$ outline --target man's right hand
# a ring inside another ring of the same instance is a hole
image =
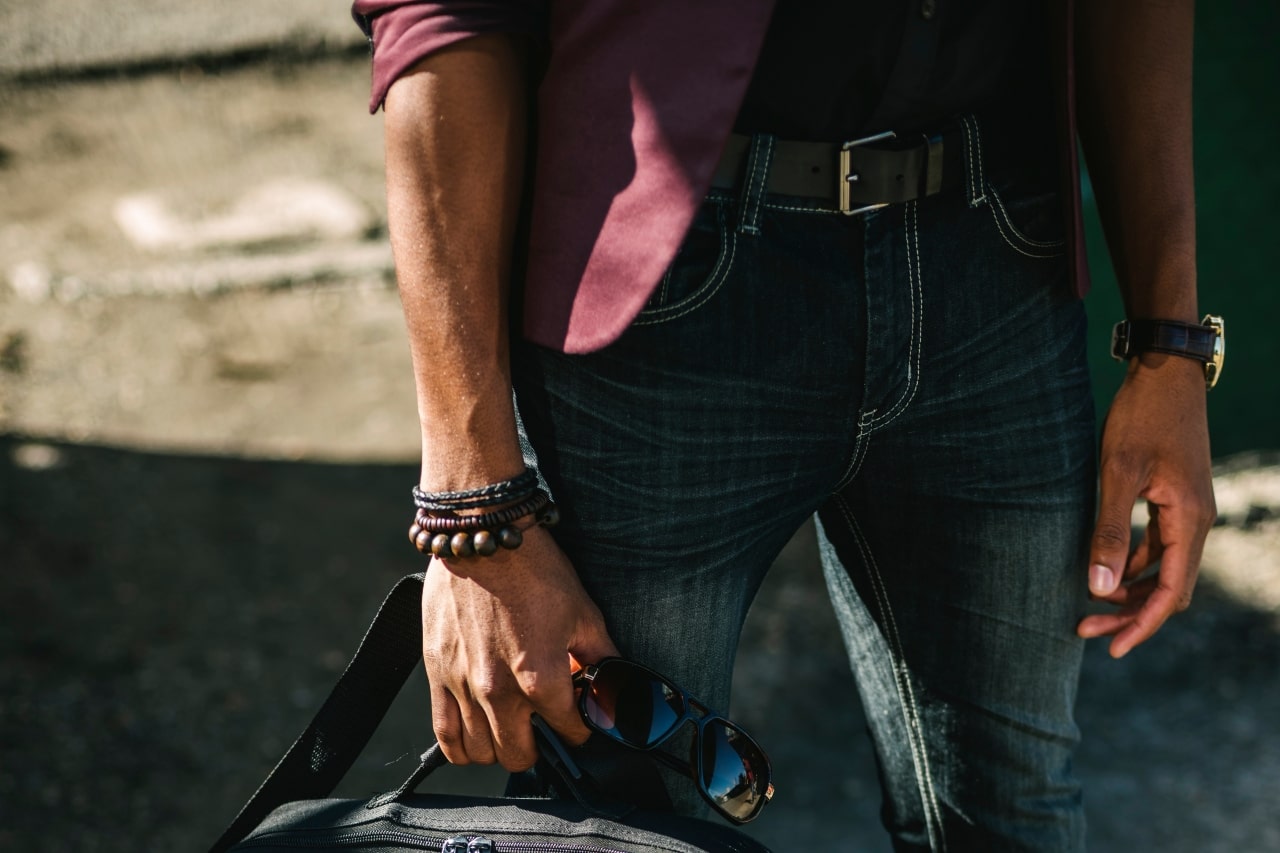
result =
[[[538,757],[529,716],[536,712],[570,743],[583,743],[590,734],[576,710],[569,656],[588,664],[618,653],[605,628],[603,618],[582,587],[574,569],[544,527],[528,528],[520,548],[489,557],[445,562],[433,558],[426,573],[422,605],[424,659],[430,683],[434,730],[446,757],[455,764],[500,762],[507,771],[518,772],[531,767]]]

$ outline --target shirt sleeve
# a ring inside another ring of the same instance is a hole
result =
[[[501,32],[522,33],[541,39],[546,35],[546,0],[454,0],[450,2],[421,2],[417,0],[354,0],[351,15],[370,40],[372,55],[372,85],[370,112],[376,112],[382,105],[389,87],[418,61],[447,46],[480,34]]]

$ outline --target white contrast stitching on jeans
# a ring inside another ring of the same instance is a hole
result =
[[[968,189],[968,204],[971,208],[977,206],[975,176],[976,167],[974,159],[974,148],[969,123],[969,116],[964,116],[960,119],[965,138],[965,157],[967,169]]]
[[[987,192],[993,198],[1003,214],[1006,222],[1009,226],[1012,233],[1021,241],[1029,245],[1045,248],[1052,248],[1064,246],[1064,240],[1040,241],[1029,238],[1016,228],[1009,217],[1000,197],[988,182]]]
[[[968,144],[966,153],[969,157],[969,207],[976,207],[988,199],[986,195],[978,195],[978,187],[986,188],[987,178],[987,168],[982,159],[982,134],[978,130],[978,120],[968,115],[960,119],[960,123],[964,128],[965,140]]]
[[[837,492],[844,488],[856,478],[866,457],[866,450],[868,442],[864,439],[870,437],[866,428],[866,421],[875,415],[875,410],[871,410],[860,417],[858,424],[858,434],[855,440],[855,448],[845,472],[838,481],[832,492]]]
[[[927,747],[921,732],[919,708],[914,695],[899,634],[881,574],[870,548],[853,514],[844,498],[837,493],[833,498],[846,522],[863,559],[884,625],[884,635],[889,647],[896,685],[898,689],[921,797],[926,813],[926,823],[932,849],[943,852],[946,848],[940,811],[929,765]]]
[[[898,416],[913,400],[919,388],[922,357],[923,301],[922,272],[920,268],[918,215],[917,202],[907,202],[907,215],[910,221],[906,251],[911,294],[911,319],[910,354],[908,358],[909,387],[887,412],[869,421],[866,426],[873,429],[886,425]]]
[[[980,126],[975,118],[968,117],[972,126],[974,145],[977,157],[977,173],[975,181],[975,191],[980,188],[986,190],[985,166],[983,160],[983,153],[980,135]],[[985,192],[982,196],[975,198],[973,202],[974,206],[986,200]]]
[[[727,238],[729,244],[727,253],[722,249],[721,254],[706,283],[697,291],[669,308],[673,310],[679,308],[684,309],[669,316],[664,313],[659,316],[657,311],[651,312],[647,318],[643,316],[637,318],[632,325],[638,326],[647,325],[654,325],[678,319],[697,309],[716,294],[726,279],[734,261],[738,234],[736,228],[728,228],[724,222],[723,208],[719,208],[719,219],[722,241]]]
[[[1045,254],[1040,254],[1021,248],[1015,244],[1014,238],[1024,241],[1028,247],[1053,248],[1064,246],[1064,241],[1041,242],[1029,239],[1019,232],[1013,224],[1000,198],[986,178],[978,122],[971,116],[963,116],[961,120],[967,145],[967,160],[970,170],[970,207],[977,207],[990,197],[996,203],[989,206],[1001,237],[1015,251],[1032,258],[1050,258],[1060,256],[1062,251]],[[985,192],[978,197],[977,190],[980,185]]]
[[[988,183],[987,193],[995,202],[990,208],[998,230],[1006,243],[1016,251],[1028,257],[1040,259],[1057,257],[1063,254],[1060,248],[1064,246],[1065,241],[1055,241],[1049,242],[1032,240],[1026,237],[1014,226],[999,196]],[[1058,251],[1042,252],[1038,253],[1032,249],[1025,249],[1017,245],[1013,237],[1030,247],[1047,249],[1058,248]]]
[[[758,219],[759,209],[763,199],[774,143],[774,137],[766,135],[762,152],[758,146],[754,152],[752,173],[747,185],[749,194],[746,200],[748,207],[744,212],[742,230],[752,234],[760,234]]]

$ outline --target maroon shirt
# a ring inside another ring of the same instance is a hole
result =
[[[537,137],[523,302],[523,333],[533,342],[572,353],[589,352],[615,341],[640,311],[670,263],[706,190],[745,93],[772,14],[773,0],[554,0],[548,4],[526,0],[461,0],[436,4],[411,0],[355,0],[353,12],[372,37],[373,53],[372,111],[381,104],[391,83],[421,58],[463,39],[488,32],[524,32],[547,41],[550,59],[537,93]],[[1071,0],[1060,0],[1050,13],[1060,58],[1055,72],[1068,200],[1068,241],[1074,243],[1073,271],[1080,294],[1088,287],[1082,240],[1069,54]]]

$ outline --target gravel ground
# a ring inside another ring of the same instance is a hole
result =
[[[378,122],[361,115],[367,69],[357,61],[257,67],[219,73],[184,72],[52,88],[0,87],[0,274],[0,397],[0,765],[0,850],[196,849],[213,838],[304,723],[342,666],[387,587],[418,564],[403,542],[404,506],[416,451],[412,390],[396,297],[376,260],[347,275],[304,259],[316,246],[305,233],[264,245],[222,245],[157,253],[129,244],[112,217],[119,199],[148,191],[188,224],[231,215],[247,190],[278,174],[328,182],[368,209],[375,224],[343,245],[355,254],[381,243]],[[1150,644],[1120,663],[1090,645],[1081,692],[1079,773],[1086,780],[1093,850],[1280,851],[1280,678],[1280,470],[1271,456],[1225,464],[1219,490],[1225,523],[1212,535],[1197,603]],[[736,689],[738,714],[771,749],[782,794],[753,830],[776,847],[883,850],[873,763],[809,539],[802,530],[765,586],[746,630]],[[396,785],[427,738],[426,694],[419,680],[412,685],[344,787],[358,795]],[[209,287],[196,287],[194,271],[240,256],[294,263],[284,281],[229,272]],[[494,790],[497,773],[459,770],[444,783]],[[108,283],[145,280],[166,285],[147,294],[120,295]]]

